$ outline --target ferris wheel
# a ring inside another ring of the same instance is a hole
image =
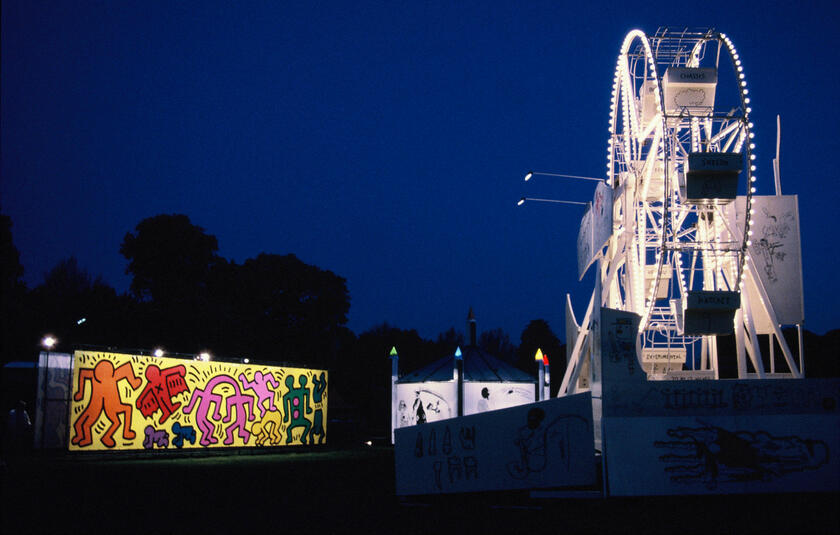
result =
[[[780,344],[791,377],[802,377],[779,329],[770,299],[750,270],[755,270],[754,253],[756,159],[750,95],[741,59],[729,37],[712,29],[659,29],[652,37],[637,29],[626,34],[617,59],[612,87],[604,185],[612,210],[603,221],[609,230],[594,240],[590,257],[597,260],[596,288],[584,321],[567,343],[572,347],[570,365],[560,391],[573,392],[592,349],[581,339],[587,335],[593,311],[601,306],[635,313],[640,319],[636,352],[649,378],[668,379],[688,371],[695,378],[719,378],[718,336],[733,335],[740,376],[747,376],[747,362],[751,361],[754,376],[765,377],[757,334],[771,331],[770,348]],[[771,324],[770,330],[756,327],[757,323]]]

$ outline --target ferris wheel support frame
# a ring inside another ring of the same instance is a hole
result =
[[[679,66],[679,54],[684,53],[684,66],[698,69],[707,43],[716,42],[715,83],[721,51],[727,52],[732,62],[743,116],[707,114],[694,116],[685,108],[669,114],[657,66],[663,63],[655,53],[672,45],[658,33],[652,39],[638,29],[625,36],[616,65],[611,101],[607,167],[607,184],[614,189],[614,217],[612,237],[598,249],[595,287],[580,326],[574,322],[576,334],[558,396],[585,390],[587,381],[592,382],[593,367],[587,362],[600,353],[592,335],[602,306],[636,312],[642,319],[641,326],[646,329],[657,308],[657,292],[669,271],[677,281],[669,280],[685,296],[695,287],[732,289],[741,296],[733,322],[738,378],[767,378],[752,308],[759,306],[773,325],[769,335],[770,377],[781,375],[776,373],[774,347],[777,342],[790,372],[786,376],[800,378],[804,376],[801,323],[797,323],[800,362],[798,367],[780,328],[773,307],[749,253],[755,186],[755,161],[750,102],[741,60],[728,36],[711,31],[693,36],[691,52],[675,52],[672,65]],[[706,148],[744,154],[746,162],[746,206],[740,226],[724,217],[718,205],[694,207],[680,203],[682,185],[677,169],[685,166],[688,154]],[[720,359],[716,334],[697,336],[691,342],[699,353],[692,353],[692,368],[713,372],[715,380],[720,378]],[[661,203],[648,203],[659,164],[661,164]],[[644,89],[652,93],[657,111],[645,121]],[[702,256],[702,277],[696,279],[698,251]],[[637,340],[637,360],[641,360],[643,341],[641,333]],[[692,216],[696,218],[694,229],[683,227]],[[646,289],[648,266],[655,275]],[[745,284],[759,299],[751,303]],[[685,254],[691,257],[687,269],[681,258]],[[636,39],[639,43],[631,59],[631,46]],[[711,254],[702,249],[704,244],[711,244]],[[691,242],[702,235],[707,242]],[[688,242],[679,241],[695,232]],[[723,237],[734,246],[721,244]],[[642,65],[641,76],[634,71]],[[567,311],[572,309],[567,295]]]

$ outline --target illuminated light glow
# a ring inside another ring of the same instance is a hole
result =
[[[751,165],[751,171],[756,171],[756,169],[757,169],[755,165]]]
[[[243,361],[244,364],[249,364],[250,362],[251,361],[247,358],[244,358]]]
[[[751,176],[751,182],[756,182],[757,178],[756,176]]]
[[[751,193],[755,193],[756,192],[756,188],[755,187],[751,187],[750,190]]]
[[[462,357],[462,353],[460,347],[458,346],[455,351],[454,356],[456,360],[460,360],[464,357]]]
[[[41,345],[48,350],[52,349],[56,345],[58,341],[54,336],[50,335],[46,335],[41,341]]]
[[[537,361],[543,361],[544,357],[544,355],[540,348],[538,348],[535,354],[534,360]]]
[[[523,197],[517,202],[517,206],[520,206],[524,204],[525,202],[525,197]]]
[[[755,154],[751,154],[750,157],[751,160],[755,160],[756,159],[756,155]]]
[[[153,353],[155,357],[159,358],[163,357],[165,353],[163,349],[161,348],[156,348]]]
[[[389,356],[398,356],[398,354],[395,346],[392,346],[392,348],[389,354]]]
[[[527,173],[526,174],[524,178],[524,181],[529,181],[532,177],[534,172],[530,171]]]

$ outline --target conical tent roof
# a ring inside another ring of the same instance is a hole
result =
[[[475,346],[468,346],[462,350],[464,382],[513,382],[532,383],[536,381],[534,377],[492,356]],[[455,355],[453,354],[438,360],[420,369],[405,375],[397,381],[399,384],[452,381]]]

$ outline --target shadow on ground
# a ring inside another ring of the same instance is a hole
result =
[[[301,530],[310,533],[388,532],[393,533],[519,533],[524,531],[578,533],[839,533],[838,495],[817,494],[651,498],[637,499],[531,499],[527,493],[504,493],[401,499],[394,496],[393,452],[388,447],[273,454],[245,454],[162,458],[97,456],[28,456],[10,462],[2,474],[2,533],[244,533],[250,531],[278,533]]]

